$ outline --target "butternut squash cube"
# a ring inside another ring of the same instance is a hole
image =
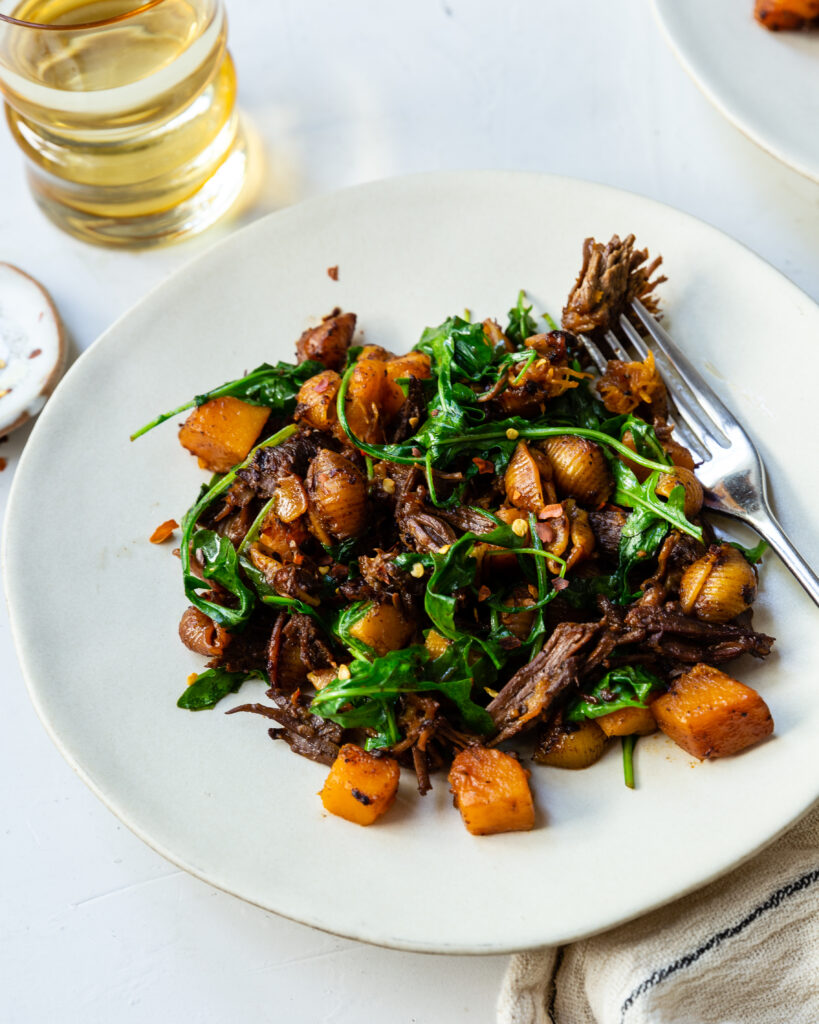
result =
[[[456,807],[460,810],[466,828],[473,836],[532,829],[534,824],[534,806],[528,782],[529,773],[515,757],[500,751],[476,746],[464,748],[453,760],[448,779]]]
[[[379,757],[353,744],[345,744],[341,748],[319,795],[326,810],[349,821],[365,826],[369,825],[388,810],[396,796],[400,774],[399,762],[389,757]]]
[[[270,408],[250,404],[230,396],[210,400],[192,411],[179,432],[180,443],[199,459],[201,467],[212,472],[223,473],[228,471],[237,463],[246,458],[259,436],[270,414]]]
[[[597,762],[603,754],[607,746],[607,737],[595,720],[585,719],[578,723],[563,723],[562,727],[549,731],[539,742],[533,754],[533,760],[539,764],[571,770],[582,770]]]
[[[408,617],[401,606],[397,607],[387,601],[373,604],[363,617],[349,628],[350,635],[372,648],[380,657],[391,651],[405,647],[411,640],[416,628],[415,622]]]
[[[423,353],[412,351],[403,356],[393,358],[385,363],[385,378],[382,388],[381,403],[385,419],[389,422],[398,413],[405,400],[405,396],[401,386],[397,383],[398,379],[414,377],[421,379],[429,379],[431,374],[429,357]]]
[[[607,737],[634,735],[647,735],[656,731],[657,724],[650,709],[639,707],[627,707],[596,718],[596,721]]]
[[[757,692],[717,669],[705,664],[698,664],[674,681],[668,692],[652,703],[651,710],[660,729],[686,751],[699,759],[714,758],[735,754],[771,734],[774,726],[768,706]]]

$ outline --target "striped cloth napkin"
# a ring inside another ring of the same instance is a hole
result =
[[[701,891],[610,932],[561,948],[551,948],[515,955],[508,968],[498,1002],[498,1024],[819,1024],[819,809],[814,809],[804,820],[757,857]]]

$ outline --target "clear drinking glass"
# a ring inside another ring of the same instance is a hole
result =
[[[221,0],[153,0],[135,7],[135,0],[0,0],[0,84],[12,133],[27,159],[28,181],[41,208],[60,227],[85,240],[126,248],[162,244],[200,231],[222,216],[237,200],[246,177],[247,151],[235,102],[236,86],[234,66],[226,47],[227,21]]]

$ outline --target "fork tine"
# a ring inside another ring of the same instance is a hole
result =
[[[630,356],[612,331],[608,330],[604,336],[616,359],[626,362],[630,360]]]
[[[579,334],[578,339],[581,343],[588,354],[601,373],[605,373],[607,366],[607,360],[603,354],[597,346],[589,337],[584,334]]]
[[[680,350],[657,320],[649,313],[640,301],[635,299],[631,305],[656,344],[676,370],[680,379],[696,396],[701,407],[710,417],[715,427],[725,440],[720,447],[727,447],[730,443],[730,435],[742,430],[736,419],[725,406],[689,360]]]
[[[711,456],[701,440],[692,430],[688,428],[676,409],[672,400],[669,404],[672,410],[676,415],[674,424],[681,438],[703,463],[709,461]],[[579,334],[578,339],[601,373],[605,373],[608,365],[608,360],[594,342],[587,335]],[[624,360],[630,359],[627,352],[613,334],[609,331],[605,336],[609,344],[615,352],[619,352]],[[640,338],[640,345],[647,354],[647,349]]]
[[[682,381],[661,351],[658,362],[667,388],[670,409],[673,413],[680,436],[702,461],[709,461],[711,457],[707,443],[719,443],[718,438],[712,433],[710,421],[704,418],[683,381]],[[620,327],[643,360],[648,356],[650,350],[636,328],[625,316],[620,316]]]

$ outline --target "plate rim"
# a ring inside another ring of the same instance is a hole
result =
[[[804,163],[800,158],[792,156],[787,150],[779,148],[768,138],[764,132],[760,133],[743,113],[724,100],[707,78],[701,75],[695,67],[695,63],[673,33],[667,20],[665,14],[667,0],[651,0],[654,17],[668,46],[686,73],[702,94],[722,116],[748,139],[776,160],[809,180],[819,183],[819,160],[815,167]]]
[[[495,943],[447,944],[388,938],[371,927],[355,926],[340,931],[304,914],[294,915],[259,902],[214,879],[165,847],[129,816],[126,808],[117,808],[115,794],[110,794],[81,766],[49,718],[46,703],[41,698],[22,643],[22,631],[13,594],[17,586],[7,576],[8,552],[18,500],[34,439],[47,429],[50,418],[48,406],[37,420],[22,453],[11,485],[4,522],[0,560],[4,573],[11,634],[28,695],[45,730],[67,763],[110,812],[141,840],[167,860],[211,887],[237,897],[263,910],[334,935],[401,951],[447,955],[487,955],[512,953],[554,945],[554,938],[537,944],[508,942]],[[316,196],[260,218],[194,255],[124,312],[81,353],[62,380],[54,394],[69,386],[89,352],[104,344],[127,318],[165,289],[172,290],[177,280],[215,251],[242,244],[239,240],[261,229],[261,225],[293,215],[307,206],[320,209],[349,194],[401,188],[404,182],[424,180],[433,185],[465,179],[492,182],[523,180],[588,187],[616,197],[625,194],[717,233],[764,264],[769,273],[775,274],[784,288],[819,312],[819,305],[784,274],[748,246],[703,219],[638,192],[570,176],[528,171],[488,170],[424,172],[381,179]],[[813,800],[779,828],[739,857],[670,895],[643,906],[631,913],[602,922],[598,928],[586,928],[559,940],[566,943],[595,935],[646,915],[708,885],[738,868],[798,823],[819,801],[819,790]]]

